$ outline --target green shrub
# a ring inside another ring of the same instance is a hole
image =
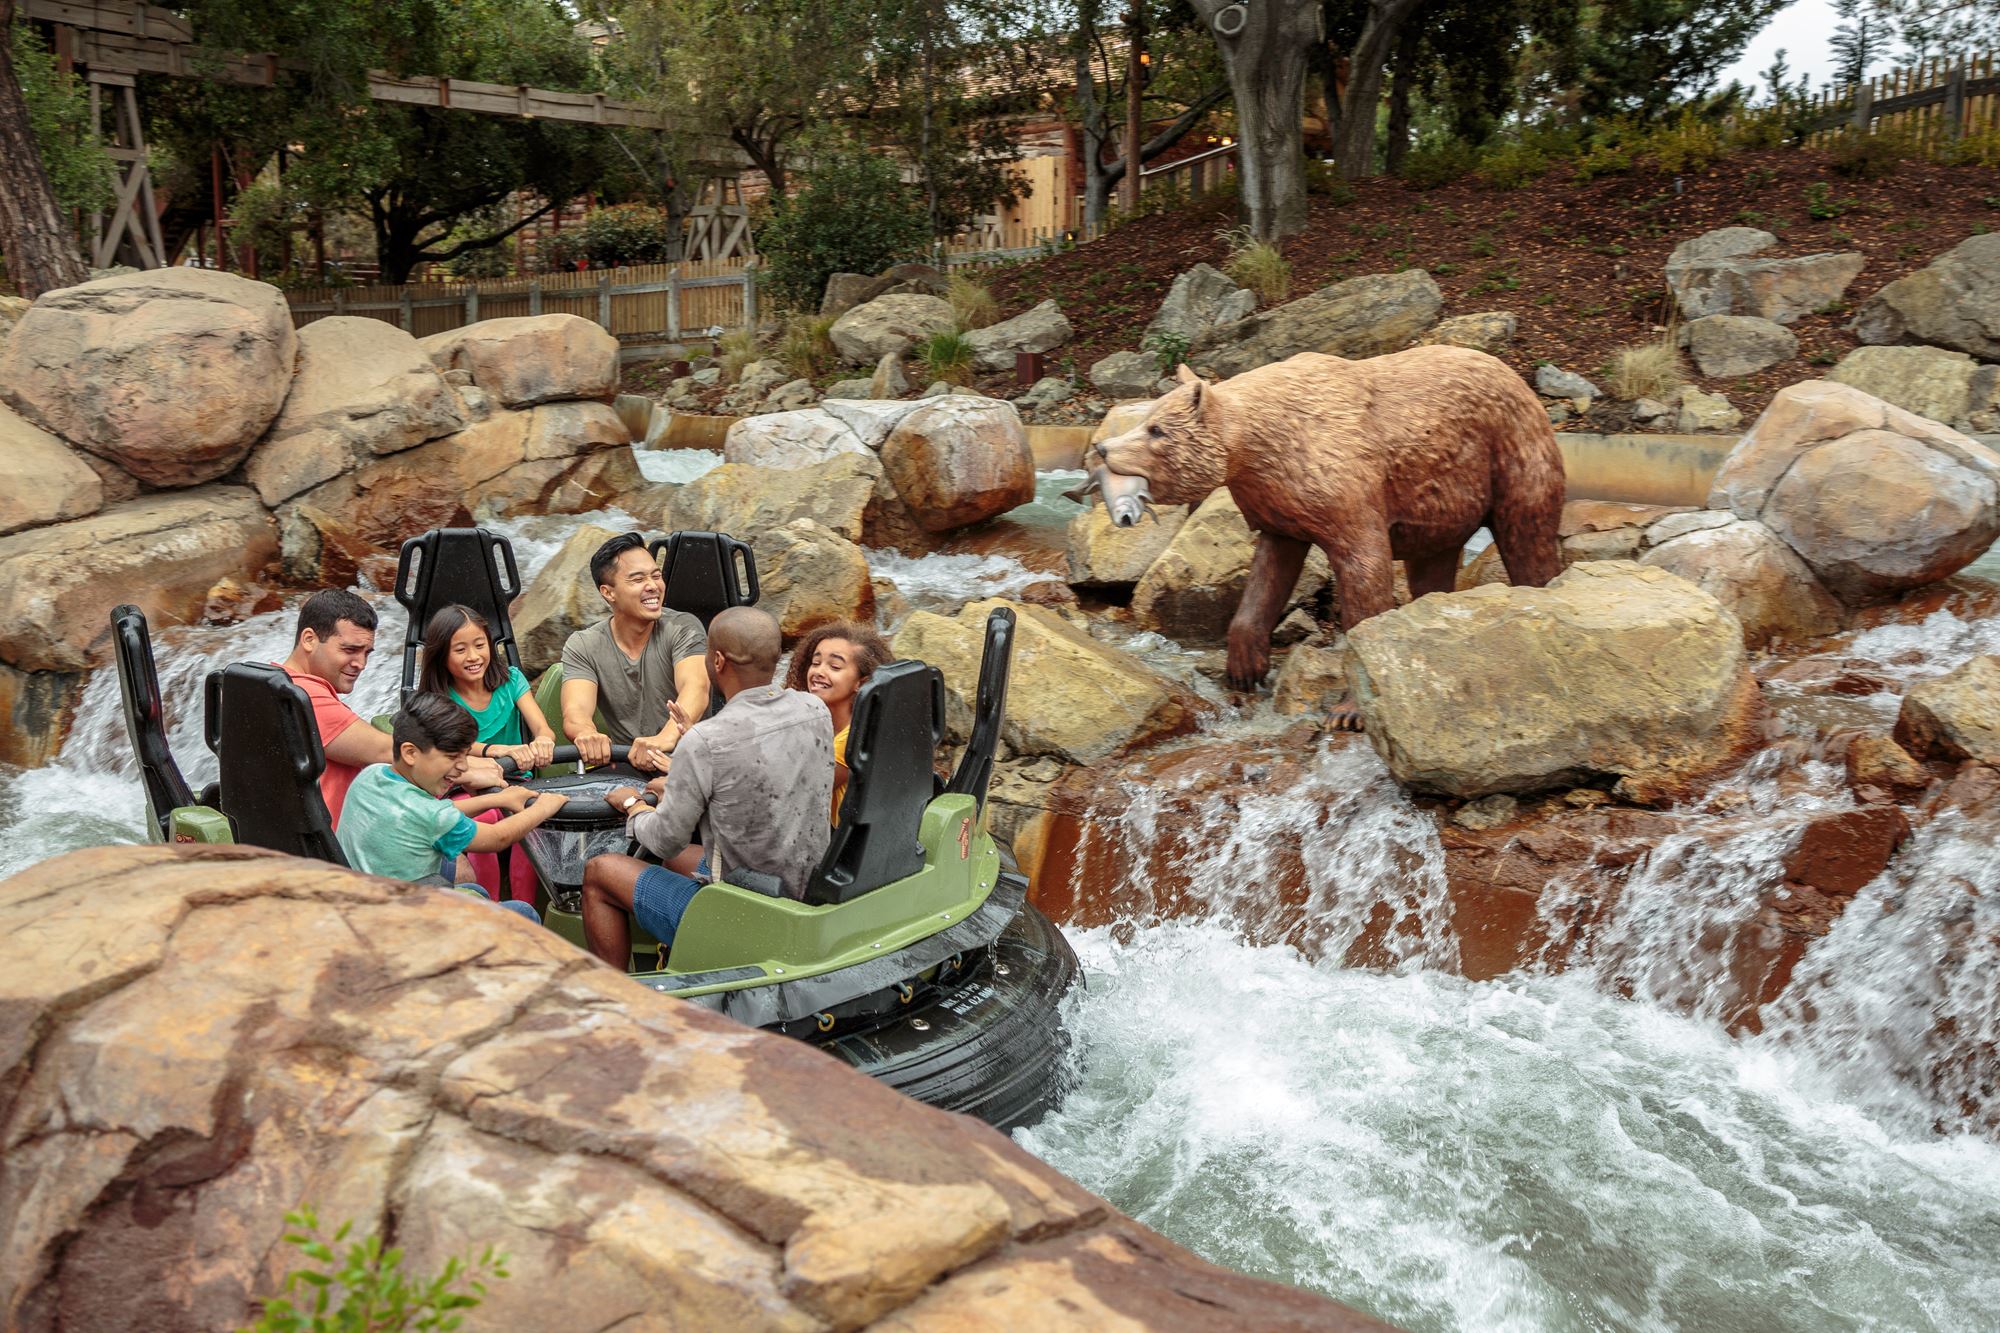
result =
[[[999,321],[999,309],[997,301],[988,288],[962,275],[954,274],[949,278],[946,299],[951,307],[958,332],[967,332],[992,325]]]
[[[834,369],[839,364],[839,357],[830,337],[830,330],[837,317],[805,314],[794,314],[787,319],[778,340],[775,353],[795,378],[816,379]]]
[[[1640,147],[1640,154],[1662,172],[1675,174],[1704,168],[1722,156],[1725,146],[1722,131],[1715,123],[1703,118],[1690,109],[1684,109],[1673,123],[1656,128],[1646,135]]]
[[[289,1229],[283,1238],[316,1266],[295,1269],[288,1273],[277,1296],[265,1299],[261,1316],[245,1333],[401,1333],[405,1330],[434,1330],[443,1333],[460,1328],[462,1312],[479,1307],[487,1291],[486,1279],[507,1279],[507,1256],[489,1246],[476,1261],[453,1257],[433,1279],[413,1279],[402,1272],[403,1251],[383,1248],[378,1235],[348,1243],[343,1256],[333,1248],[346,1240],[353,1223],[342,1223],[329,1242],[321,1238],[317,1216],[309,1204],[285,1216]]]
[[[1853,198],[1837,199],[1832,197],[1830,188],[1826,182],[1813,182],[1804,188],[1807,212],[1814,220],[1827,220],[1838,217],[1857,206],[1859,201]]]
[[[1447,139],[1430,144],[1418,145],[1405,159],[1401,175],[1406,184],[1415,189],[1430,189],[1456,182],[1472,174],[1479,167],[1479,153],[1469,144],[1457,139]]]
[[[62,71],[43,43],[37,29],[23,18],[11,24],[11,33],[6,34],[31,129],[58,205],[66,209],[108,208],[115,200],[115,165],[91,125],[89,91],[80,76]]]
[[[818,155],[802,187],[772,213],[755,240],[764,261],[761,280],[780,304],[799,310],[817,309],[828,278],[835,272],[875,273],[900,260],[922,254],[930,240],[924,207],[902,180],[896,163],[890,158],[854,148],[836,148]]]
[[[1186,335],[1173,332],[1161,332],[1147,336],[1140,349],[1154,354],[1161,376],[1170,376],[1185,360],[1191,341]]]
[[[1481,155],[1478,173],[1486,183],[1496,189],[1509,190],[1520,188],[1545,173],[1551,165],[1550,158],[1542,148],[1534,143],[1509,140],[1491,146]]]
[[[1945,147],[1941,153],[1942,160],[1951,165],[1969,165],[1990,168],[2000,167],[2000,129],[1987,129],[1969,134]]]
[[[1304,176],[1307,194],[1325,198],[1334,204],[1343,206],[1353,202],[1357,197],[1355,190],[1346,181],[1342,180],[1333,165],[1314,159],[1308,159],[1305,164]]]
[[[1253,291],[1264,305],[1282,301],[1289,292],[1291,273],[1289,264],[1275,245],[1258,240],[1247,227],[1237,227],[1217,234],[1232,252],[1222,271],[1238,284]]]
[[[1831,169],[1837,174],[1851,178],[1872,179],[1888,175],[1907,157],[1915,156],[1913,146],[1905,135],[1889,130],[1871,134],[1851,127],[1841,132],[1829,151]]]
[[[942,381],[956,385],[966,385],[971,383],[975,359],[975,347],[959,332],[941,332],[932,335],[917,345],[917,357],[930,381]]]
[[[1599,176],[1629,173],[1635,164],[1633,149],[1621,143],[1595,143],[1580,154],[1574,164],[1573,177],[1577,183],[1584,183]]]

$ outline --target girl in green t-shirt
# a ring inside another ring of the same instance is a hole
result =
[[[549,762],[554,748],[554,733],[532,695],[527,678],[493,645],[487,620],[472,608],[455,604],[440,609],[431,618],[424,631],[420,691],[446,695],[472,715],[479,727],[472,754],[512,758],[524,772]]]

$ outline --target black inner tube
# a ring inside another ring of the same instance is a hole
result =
[[[577,772],[572,766],[580,762],[576,746],[556,746],[553,759],[537,776],[519,779],[517,784],[535,792],[555,792],[570,796],[566,806],[540,826],[545,829],[586,832],[621,826],[625,823],[626,813],[612,808],[603,797],[618,786],[641,788],[657,774],[644,772],[629,765],[629,746],[614,745],[610,764]],[[501,760],[502,772],[511,777],[517,769],[511,760]],[[649,792],[642,798],[650,802],[653,798]],[[567,771],[551,772],[557,766]]]

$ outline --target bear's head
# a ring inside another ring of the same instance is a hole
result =
[[[1158,400],[1141,424],[1096,446],[1111,473],[1145,477],[1150,498],[1160,504],[1196,504],[1226,482],[1227,454],[1221,427],[1225,407],[1219,392],[1184,365],[1177,371],[1181,385]]]

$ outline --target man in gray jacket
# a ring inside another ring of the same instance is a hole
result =
[[[800,900],[830,841],[829,809],[834,779],[833,728],[827,706],[817,697],[772,683],[782,644],[778,623],[765,611],[746,607],[723,610],[712,621],[706,640],[706,672],[725,703],[716,716],[691,724],[675,703],[673,711],[684,732],[672,756],[656,810],[643,806],[637,788],[617,787],[605,799],[627,813],[627,834],[665,862],[689,861],[688,850],[701,826],[707,827],[706,858],[712,879],[739,884],[746,877],[774,882],[785,896]],[[628,911],[663,944],[669,944],[703,880],[699,876],[621,855],[594,856],[585,867],[582,908],[590,951],[622,969],[629,960]]]

